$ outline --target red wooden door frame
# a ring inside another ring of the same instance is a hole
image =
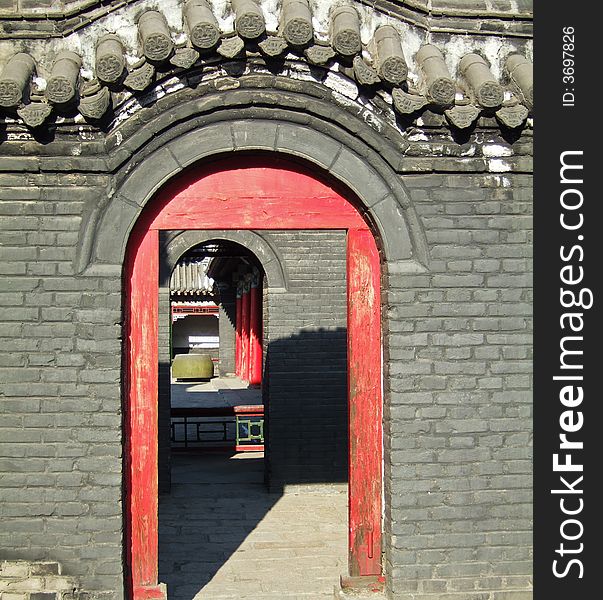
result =
[[[349,449],[349,575],[381,575],[382,420],[381,359],[380,267],[375,239],[358,211],[338,191],[306,169],[277,159],[248,158],[224,161],[188,172],[166,186],[139,218],[129,240],[126,259],[125,427],[126,551],[130,596],[134,600],[164,597],[158,582],[157,492],[157,457],[158,297],[158,234],[159,230],[212,229],[342,229],[347,230],[348,359]]]

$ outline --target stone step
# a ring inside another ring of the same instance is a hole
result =
[[[0,600],[75,600],[77,596],[77,584],[74,578],[62,574],[61,566],[58,562],[44,561],[22,561],[18,560],[12,561],[5,560],[0,562]]]
[[[385,600],[386,596],[384,592],[385,579],[381,576],[367,576],[357,577],[346,575],[340,575],[340,585],[335,587],[334,592],[334,598],[337,600]]]
[[[334,587],[334,594],[333,598],[336,600],[386,600],[386,596],[384,592],[375,592],[363,590],[352,590],[348,589],[344,590],[339,586]]]

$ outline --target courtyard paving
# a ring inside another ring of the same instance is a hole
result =
[[[347,514],[347,494],[342,488],[329,490],[314,488],[281,495],[268,493],[263,483],[263,454],[250,452],[231,455],[224,454],[173,455],[172,494],[160,497],[160,581],[167,583],[169,600],[268,599],[331,599],[340,574],[346,572],[347,550],[346,536]]]
[[[167,584],[169,600],[297,600],[333,599],[340,574],[347,572],[347,486],[297,486],[294,491],[283,494],[268,493],[263,481],[264,469],[263,453],[204,452],[195,454],[172,453],[172,492],[159,498],[159,580]],[[173,383],[172,388],[172,406],[225,406],[262,403],[259,390],[247,389],[239,380],[222,378],[203,383]]]
[[[172,378],[171,391],[171,404],[173,408],[190,407],[212,407],[221,408],[233,406],[262,404],[261,388],[249,388],[247,383],[242,382],[238,377],[217,377],[207,381],[177,381]]]

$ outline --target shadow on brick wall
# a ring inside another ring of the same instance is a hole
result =
[[[273,332],[266,353],[263,394],[267,421],[267,446],[266,479],[271,491],[280,491],[288,485],[347,482],[348,461],[347,396],[347,332],[345,328],[309,328],[291,336],[274,339]]]

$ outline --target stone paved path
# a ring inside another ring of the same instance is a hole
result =
[[[235,377],[217,377],[207,381],[176,381],[172,379],[171,392],[171,407],[221,407],[262,404],[261,388],[249,388],[247,384]]]
[[[268,494],[263,484],[263,460],[260,453],[243,453],[232,455],[207,453],[202,455],[173,455],[173,486],[171,495],[160,497],[160,581],[167,583],[169,600],[297,600],[331,599],[340,574],[346,571],[347,494],[344,488],[330,490],[313,488],[283,495]]]

